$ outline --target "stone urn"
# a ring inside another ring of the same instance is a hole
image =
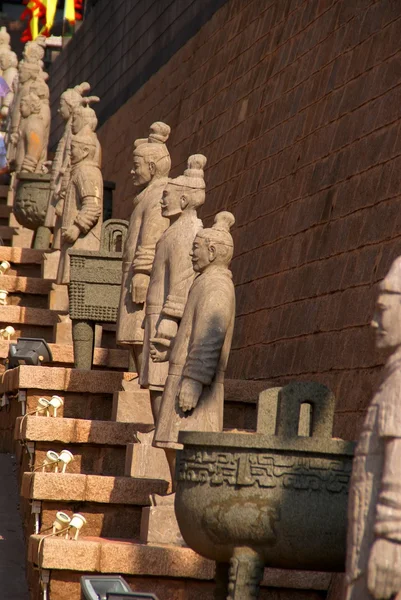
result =
[[[50,187],[50,173],[38,173],[20,172],[16,174],[16,190],[14,200],[13,212],[17,220],[22,226],[35,231],[43,226],[46,214]],[[49,240],[43,243],[35,235],[33,247],[38,248],[48,248]]]
[[[264,566],[287,569],[342,571],[344,567],[346,544],[346,525],[348,490],[354,446],[352,442],[332,438],[332,432],[335,398],[328,388],[316,383],[294,383],[281,388],[274,388],[261,393],[258,404],[257,433],[239,432],[209,433],[197,432],[181,432],[179,440],[184,446],[177,460],[177,486],[175,504],[177,520],[184,540],[193,550],[217,563],[216,573],[217,585],[215,598],[241,600],[257,598]],[[300,430],[308,435],[299,435]]]

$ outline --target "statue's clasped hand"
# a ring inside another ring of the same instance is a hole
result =
[[[131,284],[131,293],[132,301],[137,304],[141,304],[145,303],[150,278],[149,275],[142,273],[136,273],[133,278]]]
[[[401,544],[385,539],[378,538],[373,545],[370,554],[368,568],[368,587],[369,591],[376,600],[386,600],[391,598],[401,590]]]
[[[197,405],[203,389],[203,384],[195,380],[185,377],[182,380],[180,388],[178,395],[178,402],[179,406],[183,412],[188,412],[195,408]]]
[[[167,347],[155,341],[150,340],[150,355],[153,362],[164,362],[168,360],[169,347]]]
[[[69,243],[74,243],[78,238],[80,234],[80,230],[77,225],[74,224],[69,227],[68,227],[66,231],[63,231],[62,236],[63,241]]]

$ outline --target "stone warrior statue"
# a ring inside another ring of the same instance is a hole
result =
[[[20,106],[21,118],[18,142],[16,152],[15,168],[17,172],[21,171],[28,172],[40,172],[42,167],[46,160],[50,125],[49,121],[46,121],[41,113],[42,103],[41,99],[32,91],[24,94],[21,98]]]
[[[98,250],[100,245],[100,237],[102,221],[103,187],[103,181],[99,163],[99,144],[95,132],[82,130],[79,134],[73,134],[71,141],[71,173],[63,209],[61,227],[61,251],[57,279],[57,284],[68,284],[70,279],[70,263],[67,251],[71,248],[90,250]]]
[[[346,570],[347,582],[346,600],[388,600],[401,591],[401,256],[393,262],[389,272],[380,285],[374,318],[372,324],[376,331],[376,344],[378,348],[388,348],[392,353],[384,368],[382,383],[370,404],[354,458],[350,489],[348,521],[347,560]]]
[[[10,109],[13,105],[14,98],[18,84],[18,61],[17,56],[14,52],[10,51],[8,52],[0,52],[0,68],[1,74],[7,85],[8,85],[9,91],[5,96],[0,98],[0,104],[1,108],[0,112],[0,116],[2,123],[2,128],[8,117]]]
[[[143,339],[143,330],[142,325],[145,315],[145,301],[155,254],[156,244],[168,225],[168,220],[162,216],[160,203],[171,165],[170,155],[165,144],[170,134],[170,127],[163,122],[156,122],[151,125],[148,138],[135,140],[133,155],[133,183],[138,192],[134,199],[127,237],[123,251],[123,275],[116,333],[117,345],[128,346],[132,352],[130,370],[135,370],[139,374],[141,370]]]
[[[71,147],[72,125],[72,115],[74,110],[81,106],[84,101],[87,104],[100,101],[97,96],[92,96],[84,98],[83,94],[90,91],[90,83],[84,82],[72,88],[68,89],[60,96],[60,104],[58,112],[65,122],[64,132],[58,144],[53,162],[51,167],[50,191],[47,211],[45,219],[44,226],[48,231],[48,238],[51,230],[55,229],[56,219],[56,207],[59,201],[64,202],[66,192],[70,175],[71,163],[70,157]],[[60,249],[60,234],[59,230],[55,232],[53,248]],[[92,131],[95,131],[97,124],[96,118]]]
[[[43,117],[47,112],[50,123],[49,92],[46,82],[48,75],[43,70],[43,62],[46,40],[43,36],[39,36],[35,41],[28,42],[24,47],[23,58],[19,65],[19,79],[17,92],[15,95],[10,124],[10,133],[7,150],[7,159],[11,165],[15,159],[16,148],[18,141],[20,123],[21,119],[20,106],[22,96],[31,91],[32,86],[36,86],[35,93],[43,100],[42,105],[42,109]]]
[[[213,228],[200,230],[195,238],[191,255],[194,270],[198,275],[193,282],[174,344],[169,357],[169,372],[157,422],[153,445],[165,449],[174,482],[175,462],[175,450],[183,448],[178,442],[179,430],[204,431],[223,431],[224,386],[223,382],[231,345],[235,315],[235,295],[231,272],[228,268],[233,255],[233,241],[229,231],[235,220],[233,215],[227,211],[216,214]],[[167,360],[167,353],[158,352],[153,346],[151,353],[153,360]]]
[[[156,424],[163,392],[168,373],[168,363],[153,362],[150,353],[153,345],[157,350],[166,350],[174,340],[183,314],[189,291],[195,276],[190,255],[194,238],[202,227],[202,223],[197,217],[197,210],[205,201],[204,167],[207,159],[202,155],[193,155],[188,158],[188,166],[183,175],[169,180],[161,201],[162,215],[170,220],[170,225],[158,242],[146,300],[146,308],[143,361],[140,379],[141,386],[149,389],[153,415]]]

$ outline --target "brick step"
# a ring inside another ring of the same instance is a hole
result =
[[[51,290],[52,281],[35,277],[25,277],[7,274],[0,277],[0,288],[9,292],[7,300],[7,305],[20,306],[24,306],[30,308],[49,308],[49,300],[48,296]]]
[[[37,337],[42,338],[49,342],[53,342],[53,327],[58,321],[58,312],[43,308],[34,308],[19,306],[7,305],[9,306],[0,306],[0,328],[4,328],[8,325],[12,325],[16,332],[15,337]]]
[[[35,517],[32,511],[31,501],[35,501],[35,510],[39,510],[40,533],[52,527],[57,510],[61,510],[70,514],[76,512],[83,514],[87,520],[85,527],[85,535],[124,538],[136,538],[140,534],[141,507],[150,505],[150,494],[166,494],[168,483],[162,480],[146,479],[136,479],[129,477],[113,477],[66,473],[36,473],[23,473],[21,490],[25,535],[27,537],[35,532]]]
[[[3,242],[4,247],[11,247],[12,239],[13,237],[16,233],[17,229],[13,227],[11,227],[7,225],[0,225],[0,238]]]
[[[7,205],[6,203],[2,204],[0,199],[0,226],[9,226],[9,218],[12,211],[12,207]]]
[[[11,268],[6,275],[15,275],[41,278],[41,267],[44,251],[30,248],[8,247],[0,247],[0,260],[6,260],[11,263]]]
[[[16,419],[27,412],[31,412],[36,409],[39,397],[51,398],[54,394],[61,396],[65,403],[58,411],[58,416],[62,417],[105,421],[111,418],[112,410],[113,392],[122,388],[123,382],[131,380],[137,376],[132,373],[99,370],[83,371],[60,367],[32,366],[23,365],[16,368],[8,370],[4,373],[0,386],[0,398],[5,392],[9,403],[7,409],[0,412],[0,452],[13,452],[15,444],[13,435]],[[63,351],[63,346],[55,346],[50,347],[56,349],[55,356],[56,360]],[[108,350],[97,349],[95,355],[100,356]],[[73,352],[70,346],[70,357]]]
[[[18,417],[15,424],[14,440],[22,441],[22,445],[16,447],[17,459],[21,467],[21,473],[41,466],[48,450],[53,450],[59,453],[64,449],[69,449],[74,455],[74,461],[69,464],[69,472],[76,473],[121,476],[125,475],[125,456],[127,443],[136,441],[136,431],[149,431],[149,426],[144,427],[140,424],[103,421],[95,421],[80,419],[58,418],[31,415],[26,417]]]
[[[94,349],[94,358],[93,365],[95,369],[103,368],[124,371],[128,371],[128,351],[121,349],[117,349],[101,348],[99,347]],[[65,367],[69,368],[73,367],[74,362],[73,345],[55,344],[49,343],[53,358],[52,366],[57,367]],[[5,340],[0,340],[0,359],[8,357],[9,343],[15,343],[16,339],[15,337],[9,341]]]
[[[76,541],[53,537],[44,538],[38,534],[29,539],[28,560],[31,566],[40,567],[50,578],[49,588],[51,600],[81,600],[80,575],[93,573],[102,574],[121,574],[131,587],[133,591],[153,593],[161,600],[193,600],[198,597],[204,600],[214,600],[214,563],[200,556],[188,548],[168,545],[146,545],[131,541],[107,538],[83,537]],[[278,590],[300,590],[299,598],[308,598],[308,600],[322,600],[330,584],[332,575],[328,573],[289,571],[273,569],[265,569],[259,600],[267,600],[279,595],[283,598],[295,597]]]

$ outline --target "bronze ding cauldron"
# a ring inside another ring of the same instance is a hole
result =
[[[46,173],[38,173],[20,172],[16,174],[17,182],[16,190],[14,200],[13,212],[17,220],[22,226],[35,231],[44,224],[48,204],[50,184],[50,174]]]
[[[259,395],[257,433],[240,432],[226,433],[182,432],[178,440],[185,446],[177,458],[177,483],[175,510],[181,533],[187,545],[203,556],[216,561],[217,589],[215,598],[241,600],[257,598],[264,565],[276,568],[310,570],[343,571],[345,555],[348,489],[351,472],[354,443],[332,438],[335,397],[328,388],[316,383],[294,383],[284,387],[266,390]],[[304,408],[311,409],[307,419],[307,435],[299,436],[300,418]]]

